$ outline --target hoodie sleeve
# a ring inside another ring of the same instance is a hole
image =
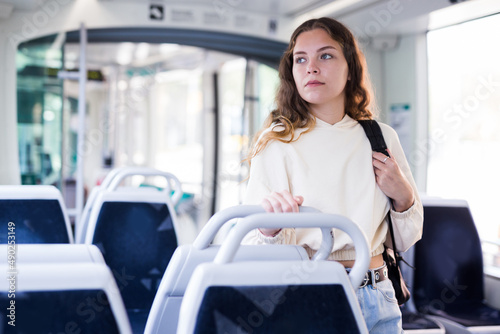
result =
[[[260,205],[265,197],[274,191],[290,190],[290,186],[288,178],[286,155],[283,145],[287,145],[277,141],[271,141],[262,151],[251,160],[250,174],[245,195],[244,204]],[[257,230],[250,232],[243,240],[243,244],[295,244],[295,233],[294,229],[288,229],[284,228],[275,237],[266,237]]]
[[[423,208],[416,185],[414,180],[408,163],[397,134],[390,126],[380,123],[384,137],[388,147],[403,173],[405,175],[412,187],[414,192],[415,200],[412,206],[407,210],[403,212],[397,212],[391,209],[390,213],[393,224],[395,243],[398,251],[406,251],[422,237],[423,227]]]

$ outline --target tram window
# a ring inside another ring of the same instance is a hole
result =
[[[56,36],[52,35],[20,44],[16,55],[17,81],[17,102],[18,136],[21,177],[22,184],[60,184],[62,163],[61,156],[61,135],[63,104],[62,91],[62,80],[57,78],[57,72],[62,66],[62,49],[53,46]]]
[[[219,77],[220,97],[220,125],[219,129],[220,147],[220,163],[218,175],[219,193],[219,207],[220,209],[239,204],[241,197],[239,183],[242,181],[240,163],[243,158],[242,154],[247,143],[248,138],[245,124],[246,122],[244,115],[245,95],[245,76],[247,61],[243,58],[239,58],[225,63],[221,68]]]
[[[131,49],[131,63],[112,68],[110,72],[114,71],[114,81],[115,89],[110,89],[110,99],[114,99],[116,107],[111,110],[110,117],[113,122],[112,142],[109,146],[116,160],[115,167],[124,166],[147,166],[170,172],[181,180],[185,199],[189,200],[196,197],[203,202],[203,180],[204,154],[212,154],[205,151],[204,106],[204,74],[206,50],[200,48],[170,44],[121,43]],[[161,187],[165,186],[165,179],[155,180],[148,179],[147,183]],[[188,214],[196,220],[197,212],[189,203]],[[135,59],[140,52],[144,53],[140,62]],[[144,179],[140,177],[132,180],[144,183]]]
[[[179,69],[157,74],[156,82],[151,89],[150,104],[150,116],[148,130],[143,133],[148,140],[146,141],[147,149],[138,150],[137,152],[149,152],[152,161],[147,161],[146,165],[151,164],[156,168],[171,172],[181,180],[184,192],[197,194],[201,193],[203,150],[203,111],[201,91],[202,79],[202,71],[195,69]]]
[[[264,121],[272,110],[275,108],[275,98],[277,91],[279,83],[279,78],[277,70],[263,64],[259,64],[258,69],[259,100],[259,111],[258,116],[255,120],[255,124],[254,128],[256,132],[261,128]]]
[[[462,198],[468,201],[481,238],[490,240],[500,238],[500,220],[498,216],[500,177],[498,170],[500,163],[500,88],[500,68],[498,64],[500,57],[500,45],[497,41],[497,33],[500,29],[500,15],[492,16],[430,32],[428,36],[429,90],[429,155],[427,189],[427,194],[453,198]]]
[[[148,166],[173,173],[181,180],[190,217],[199,223],[206,221],[209,209],[216,210],[241,203],[248,166],[241,161],[246,157],[250,139],[261,127],[273,105],[278,76],[276,69],[253,60],[236,55],[186,45],[124,42],[94,43],[87,44],[87,66],[89,73],[100,74],[89,76],[86,93],[86,135],[84,141],[84,187],[89,191],[102,180],[111,168],[126,166]],[[74,179],[77,145],[76,136],[77,124],[78,81],[57,79],[57,71],[61,68],[78,71],[79,57],[79,45],[73,42],[65,42],[58,53],[51,49],[54,37],[50,37],[47,41],[33,41],[20,47],[18,55],[18,125],[21,167],[24,183],[60,183]],[[44,74],[46,84],[33,91],[27,81],[38,72]],[[210,102],[216,92],[218,99],[218,133],[215,134],[214,105]],[[27,71],[33,63],[39,68],[55,69],[53,73]],[[130,180],[134,186],[146,182],[139,176]],[[160,187],[165,185],[149,178],[146,183]],[[217,185],[215,203],[212,207],[213,185]],[[213,160],[218,157],[217,171]],[[213,83],[217,77],[217,88]]]
[[[220,77],[221,107],[221,125],[220,129],[221,147],[221,164],[219,168],[219,183],[220,187],[218,209],[222,209],[242,203],[244,191],[244,181],[248,175],[248,164],[243,162],[248,152],[249,146],[254,134],[261,128],[264,121],[274,106],[274,97],[279,82],[277,71],[273,68],[255,61],[240,58],[225,63],[221,68]]]

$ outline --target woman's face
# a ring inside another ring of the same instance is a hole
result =
[[[349,75],[347,62],[343,54],[342,48],[338,42],[332,39],[326,31],[322,29],[316,29],[299,34],[293,52],[293,75],[296,86],[301,97],[306,101],[310,103],[312,107],[343,107],[345,95],[344,90]]]

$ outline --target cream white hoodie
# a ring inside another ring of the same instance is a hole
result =
[[[333,125],[316,118],[316,126],[309,132],[302,134],[298,140],[290,143],[285,143],[275,140],[270,141],[264,150],[252,159],[245,200],[245,204],[260,204],[263,198],[273,191],[288,190],[294,196],[299,195],[304,197],[304,206],[311,206],[323,212],[343,215],[354,221],[365,233],[370,244],[372,256],[382,253],[388,230],[386,214],[390,211],[398,250],[405,251],[421,238],[423,223],[423,209],[416,186],[396,132],[387,125],[380,123],[386,144],[413,188],[416,200],[407,211],[401,213],[391,210],[389,200],[376,183],[373,169],[371,145],[362,127],[357,121],[347,115],[339,122]],[[250,244],[280,243],[302,245],[311,257],[321,244],[321,231],[317,229],[301,228],[293,229],[284,229],[274,237],[266,237],[256,229],[246,236],[244,243]],[[334,230],[335,241],[330,260],[355,260],[355,255],[352,240],[342,231]],[[305,130],[296,131],[296,136]]]

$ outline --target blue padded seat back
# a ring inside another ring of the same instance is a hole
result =
[[[118,202],[105,202],[102,206],[97,221],[92,243],[99,247],[107,264],[111,269],[121,292],[124,303],[127,310],[134,309],[149,311],[163,274],[177,245],[177,241],[173,225],[172,216],[166,204],[162,203]]]
[[[3,292],[0,296],[0,315],[2,319],[0,332],[7,334],[21,333],[26,334],[53,333],[73,333],[86,334],[105,333],[110,334],[119,333],[118,327],[107,297],[103,290],[69,290],[65,291],[43,291],[15,292],[15,299],[10,299]],[[8,317],[10,300],[15,300],[15,328],[7,323],[12,320]]]
[[[475,302],[483,302],[483,265],[481,243],[470,210],[466,207],[448,207],[430,206],[424,208],[424,219],[423,238],[415,245],[415,261],[414,298],[417,309],[432,307],[447,312],[460,305]]]
[[[13,222],[15,225],[15,240],[16,244],[34,243],[70,243],[68,232],[62,209],[59,202],[54,199],[2,199],[0,202],[0,219],[1,223],[0,232],[0,243],[7,243],[8,237],[8,222]]]
[[[196,334],[235,333],[359,333],[356,322],[342,285],[319,285],[312,285],[238,286],[211,286],[205,292],[198,314],[195,331]]]

